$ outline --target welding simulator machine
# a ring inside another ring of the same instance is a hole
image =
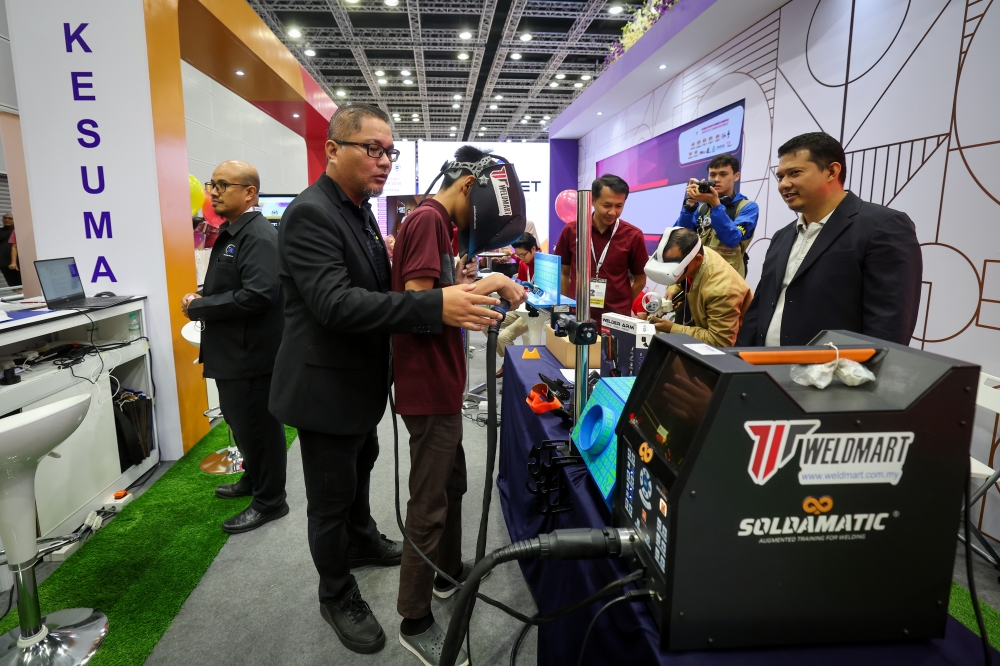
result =
[[[824,331],[806,348],[717,350],[685,335],[661,335],[654,338],[616,429],[618,448],[615,527],[635,529],[639,536],[638,559],[659,599],[651,604],[661,629],[661,647],[673,650],[935,638],[944,635],[963,492],[967,480],[979,366],[852,333]],[[836,379],[825,389],[796,384],[790,377],[790,364],[831,361],[838,357],[861,360],[877,380],[851,388]]]

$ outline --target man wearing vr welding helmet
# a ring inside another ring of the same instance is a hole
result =
[[[672,285],[690,280],[686,298],[687,310],[692,320],[691,324],[673,322],[653,316],[649,318],[658,332],[689,335],[715,347],[730,347],[734,345],[752,298],[751,290],[745,281],[722,256],[710,248],[703,246],[697,233],[688,229],[673,227],[667,231],[658,248],[646,266],[646,274],[651,280],[668,285],[668,295],[677,288]]]
[[[427,557],[458,581],[465,581],[472,568],[461,560],[461,502],[467,488],[463,436],[462,405],[466,373],[465,350],[459,328],[446,326],[441,333],[429,335],[396,334],[393,353],[396,407],[409,433],[411,467],[405,527],[407,535]],[[420,292],[456,284],[471,284],[475,280],[476,262],[463,255],[456,265],[451,238],[451,229],[468,230],[472,222],[471,192],[477,181],[469,167],[483,159],[487,154],[472,146],[459,147],[436,196],[425,198],[406,218],[397,234],[392,271],[392,290]],[[437,663],[444,634],[431,613],[432,594],[445,599],[458,589],[435,575],[408,543],[404,543],[397,608],[402,618],[399,642],[426,663]],[[514,308],[526,299],[524,289],[505,275],[495,273],[475,283],[474,293],[484,295],[496,292]]]

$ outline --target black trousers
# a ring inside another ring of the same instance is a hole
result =
[[[21,286],[22,284],[21,274],[19,270],[13,270],[9,269],[8,265],[0,266],[0,273],[2,273],[8,286],[12,287],[17,286]]]
[[[332,435],[299,429],[299,438],[303,464],[307,503],[308,539],[313,560],[320,577],[319,600],[321,604],[333,602],[355,589],[356,583],[349,566],[349,546],[365,551],[379,544],[380,533],[370,513],[369,497],[370,475],[380,451],[376,431],[355,435]]]
[[[268,410],[271,379],[271,374],[248,379],[216,379],[222,413],[244,458],[245,473],[252,483],[253,497],[251,507],[262,513],[268,513],[283,507],[286,497],[285,487],[287,450],[284,427]]]

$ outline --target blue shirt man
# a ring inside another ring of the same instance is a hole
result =
[[[710,247],[726,259],[742,277],[746,278],[746,250],[753,236],[757,223],[759,212],[757,204],[741,194],[735,193],[735,184],[740,178],[740,164],[738,159],[729,153],[715,156],[709,163],[708,170],[709,181],[714,181],[714,185],[707,188],[709,192],[701,192],[697,179],[690,179],[686,192],[686,199],[675,225],[697,231],[701,237],[703,245]]]

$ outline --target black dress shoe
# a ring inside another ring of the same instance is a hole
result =
[[[364,551],[359,551],[352,547],[349,548],[349,564],[351,568],[368,565],[381,566],[400,566],[403,548],[402,542],[394,542],[381,533],[379,543],[374,547]]]
[[[250,507],[233,517],[223,522],[222,527],[225,532],[232,534],[236,534],[251,531],[261,526],[266,523],[280,518],[286,516],[289,512],[289,508],[286,502],[280,509],[264,514]]]
[[[380,651],[385,646],[385,635],[378,621],[374,616],[369,606],[362,598],[359,590],[355,588],[353,592],[342,600],[321,605],[320,611],[322,616],[334,630],[343,645],[354,652],[366,654]]]
[[[223,484],[216,487],[215,493],[217,497],[224,499],[232,499],[249,496],[252,496],[252,482],[245,474],[239,481],[229,484]]]

